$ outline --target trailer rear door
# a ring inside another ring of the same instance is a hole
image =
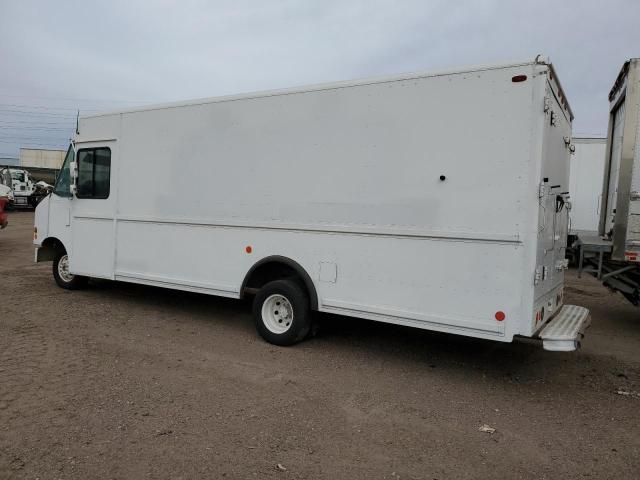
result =
[[[640,59],[632,59],[625,63],[609,95],[610,105],[610,124],[607,179],[604,186],[604,197],[607,201],[606,215],[601,225],[601,233],[611,235],[613,246],[611,258],[618,261],[640,261],[640,150],[638,146],[640,119]]]
[[[629,194],[629,202],[625,251],[625,260],[640,261],[640,160],[640,125],[640,110],[636,104],[635,125],[630,129],[625,129],[627,134],[632,137],[630,142],[631,148],[628,147],[625,141],[625,146],[629,150],[629,154],[633,159],[631,186]],[[628,112],[633,115],[633,112]],[[622,138],[620,143],[622,144]]]
[[[611,142],[609,182],[608,189],[606,221],[606,233],[612,228],[615,217],[618,189],[618,185],[622,147],[622,142],[624,126],[625,110],[624,100],[612,114],[612,138]]]

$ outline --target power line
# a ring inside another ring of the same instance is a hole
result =
[[[63,132],[48,133],[46,132],[42,133],[34,132],[24,132],[24,134],[7,132],[0,132],[0,138],[5,138],[9,139],[14,138],[45,138],[49,139],[54,138],[69,137],[70,135],[68,135]],[[68,133],[71,134],[72,132]]]
[[[0,109],[0,114],[7,113],[24,115],[35,116],[60,117],[58,118],[75,118],[75,115],[71,115],[59,113],[45,112],[38,112],[18,110],[6,109]]]
[[[30,130],[39,131],[63,132],[70,131],[74,131],[75,126],[70,126],[67,128],[51,128],[47,126],[43,127],[36,126],[31,128],[26,128],[23,126],[13,127],[15,126],[10,126],[0,125],[0,133],[11,134],[12,132],[19,133],[20,131],[29,132]]]
[[[24,141],[25,144],[30,145],[49,146],[53,146],[64,147],[66,144],[66,142],[56,142],[44,143],[40,143],[29,141]],[[0,143],[16,145],[20,144],[23,142],[19,142],[0,140]]]
[[[78,101],[92,102],[105,103],[112,103],[110,104],[118,103],[145,104],[153,103],[153,101],[147,100],[125,100],[103,99],[76,98],[68,97],[47,96],[27,95],[9,95],[0,93],[0,97],[13,98],[48,99],[79,102]]]
[[[63,132],[49,133],[28,132],[20,133],[19,132],[15,133],[3,131],[0,133],[0,137],[9,137],[13,138],[22,137],[30,137],[28,138],[40,137],[53,138],[58,137],[65,134]]]
[[[0,130],[31,130],[54,131],[63,131],[72,130],[72,127],[67,128],[59,127],[60,128],[54,127],[48,127],[26,126],[4,126],[0,125]]]
[[[62,120],[55,122],[48,122],[33,120],[22,119],[16,120],[12,120],[0,118],[0,124],[5,125],[23,124],[30,125],[65,125],[63,124],[75,125],[75,121],[69,120]],[[54,119],[45,119],[48,120],[56,120]]]
[[[81,106],[75,107],[60,107],[40,105],[26,104],[18,104],[4,103],[0,103],[0,107],[21,108],[27,108],[47,110],[58,110],[71,111],[75,112],[78,110],[87,112],[88,111],[100,111],[100,108],[96,107],[90,107],[86,106],[83,109]]]

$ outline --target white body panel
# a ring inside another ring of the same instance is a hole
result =
[[[570,184],[569,188],[571,195],[570,229],[572,234],[577,234],[581,232],[597,233],[600,215],[601,200],[606,148],[606,138],[574,137],[575,152],[570,161]]]
[[[107,200],[52,198],[38,207],[40,218],[48,218],[47,237],[57,237],[68,249],[72,273],[240,298],[243,281],[252,266],[265,257],[282,256],[299,263],[312,279],[320,310],[371,319],[505,341],[518,334],[532,336],[545,323],[535,315],[544,306],[548,317],[560,307],[563,273],[555,267],[564,255],[567,215],[555,212],[556,195],[568,190],[568,147],[562,139],[571,135],[571,113],[548,63],[529,63],[336,84],[195,101],[80,119],[76,148],[107,146],[111,149],[111,192]],[[515,83],[511,77],[527,75],[526,81]],[[506,313],[504,322],[494,318],[497,311]],[[65,201],[71,222],[65,226]],[[537,270],[546,272],[536,281]]]

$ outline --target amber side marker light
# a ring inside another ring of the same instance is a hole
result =
[[[527,80],[527,76],[525,75],[517,75],[512,77],[512,82],[515,83],[523,82]]]
[[[33,238],[35,240],[37,240],[37,227],[34,227],[34,231]]]

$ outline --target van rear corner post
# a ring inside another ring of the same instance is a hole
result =
[[[589,320],[583,309],[564,305],[563,293],[567,229],[568,179],[572,112],[552,64],[539,58],[522,62],[343,82],[159,105],[79,118],[78,130],[53,191],[36,209],[38,259],[54,261],[54,276],[61,287],[74,288],[94,277],[237,298],[252,295],[256,330],[270,343],[289,346],[305,338],[312,329],[311,310],[509,343],[516,336],[539,338],[554,351],[576,348]],[[154,181],[141,185],[138,179],[153,171]],[[460,142],[459,131],[469,132]]]

